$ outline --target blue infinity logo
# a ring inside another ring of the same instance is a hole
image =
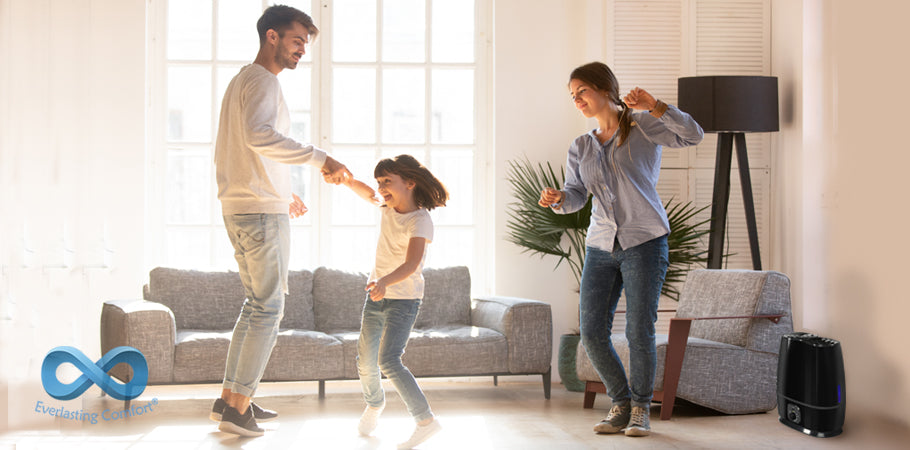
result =
[[[141,395],[147,384],[149,372],[147,362],[143,354],[137,349],[127,346],[116,347],[103,356],[99,361],[93,363],[86,355],[76,348],[67,346],[60,346],[51,350],[44,359],[41,372],[42,382],[47,393],[52,397],[59,400],[70,400],[77,397],[87,390],[93,383],[98,385],[101,389],[112,397],[119,400],[131,400]],[[68,384],[61,383],[56,376],[57,367],[65,363],[71,363],[84,374],[73,382]],[[132,368],[133,376],[131,380],[125,384],[116,381],[106,373],[119,363],[126,363]]]

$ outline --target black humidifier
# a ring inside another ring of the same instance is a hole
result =
[[[821,337],[809,333],[797,332],[782,336],[779,356],[778,375],[778,409],[780,422],[792,428],[812,436],[821,437],[831,437],[841,434],[845,416],[845,377],[842,352],[840,343],[833,339]]]

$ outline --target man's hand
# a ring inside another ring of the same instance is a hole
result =
[[[353,177],[350,171],[345,166],[328,155],[321,171],[323,175],[325,182],[337,185],[343,183],[348,179]]]
[[[308,209],[300,198],[296,194],[292,193],[293,200],[289,206],[289,215],[291,219],[303,216],[308,210]]]

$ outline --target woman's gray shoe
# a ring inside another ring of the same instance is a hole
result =
[[[631,412],[631,417],[625,431],[625,435],[634,437],[647,436],[650,434],[650,411],[649,407],[645,407],[633,406]]]
[[[630,422],[631,410],[630,405],[626,404],[627,405],[613,405],[606,418],[594,426],[594,431],[598,433],[617,433],[624,429]]]

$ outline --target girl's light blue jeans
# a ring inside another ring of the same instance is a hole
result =
[[[287,281],[289,254],[289,218],[287,214],[238,214],[224,216],[224,222],[233,247],[246,297],[234,328],[227,357],[223,388],[248,397],[252,397],[263,374],[276,340],[280,320],[283,315]]]
[[[372,407],[379,407],[385,404],[385,395],[381,385],[381,373],[386,375],[393,385],[405,404],[412,418],[418,422],[431,418],[433,414],[424,395],[411,372],[402,363],[401,359],[417,316],[420,304],[420,299],[384,299],[377,302],[371,301],[368,296],[363,309],[361,329],[358,345],[357,364],[365,402]]]
[[[660,296],[669,261],[666,235],[627,249],[622,249],[617,242],[612,253],[587,246],[580,290],[580,327],[583,344],[590,361],[602,380],[614,404],[630,402],[636,406],[649,406],[652,398],[656,365],[655,326]],[[626,324],[625,333],[630,351],[629,378],[613,346],[611,338],[613,319],[623,288],[626,296]]]

